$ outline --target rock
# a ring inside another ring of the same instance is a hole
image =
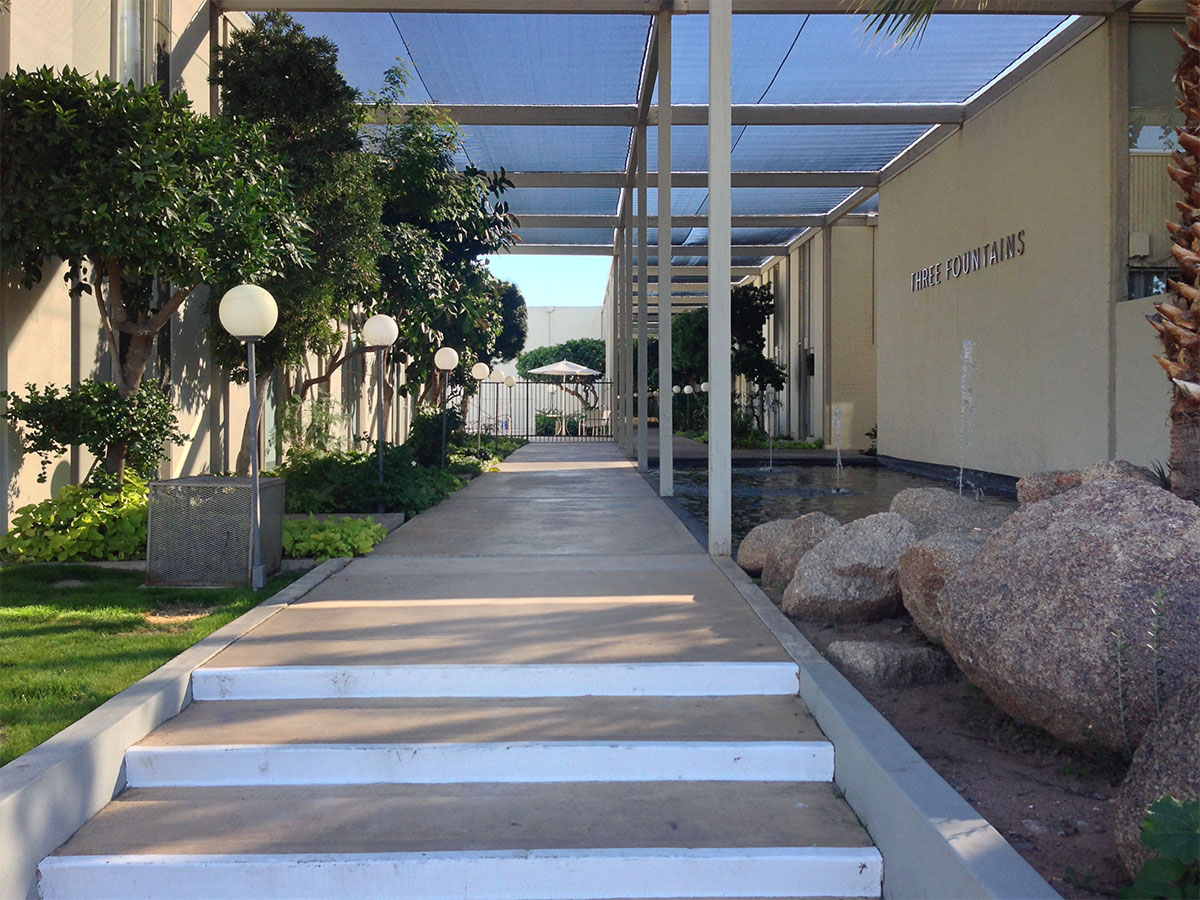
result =
[[[973,561],[945,585],[939,596],[944,644],[962,670],[994,703],[1014,717],[1042,728],[1066,743],[1124,752],[1135,746],[1154,717],[1153,684],[1156,665],[1164,672],[1168,690],[1196,676],[1200,663],[1200,565],[1200,507],[1143,482],[1124,478],[1093,482],[1021,508],[991,535]],[[1158,626],[1161,649],[1156,660],[1146,636]]]
[[[837,520],[821,512],[813,512],[788,521],[787,525],[769,546],[762,572],[762,584],[770,590],[783,591],[793,578],[797,563],[812,548],[841,527]]]
[[[1028,474],[1020,479],[1017,486],[1018,500],[1021,505],[1043,500],[1084,484],[1113,479],[1134,479],[1156,486],[1161,486],[1159,479],[1152,471],[1124,460],[1114,459],[1095,463],[1082,470],[1050,471]]]
[[[944,652],[931,647],[913,646],[887,642],[865,641],[837,641],[828,645],[825,656],[843,673],[850,677],[883,686],[898,687],[944,682],[953,678],[956,670],[949,656]]]
[[[1050,471],[1027,474],[1019,479],[1017,486],[1018,500],[1021,506],[1044,500],[1082,484],[1082,472],[1074,470]]]
[[[960,530],[978,528],[985,531],[991,531],[998,527],[1011,512],[1008,508],[983,504],[971,497],[960,496],[956,491],[940,488],[909,488],[898,493],[891,502],[890,512],[901,515],[915,526],[919,538],[923,539],[943,530]]]
[[[1120,856],[1131,877],[1135,876],[1151,853],[1141,842],[1142,827],[1148,807],[1168,794],[1181,801],[1200,799],[1200,691],[1196,680],[1192,680],[1165,702],[1161,718],[1149,728],[1133,758],[1131,766],[1118,794],[1115,815],[1115,839]]]
[[[1094,463],[1081,471],[1081,483],[1087,484],[1099,481],[1125,478],[1142,481],[1157,487],[1162,487],[1159,479],[1150,469],[1136,465],[1124,460],[1114,459]]]
[[[925,539],[907,549],[899,559],[899,579],[903,604],[912,617],[917,628],[933,643],[939,646],[943,644],[939,595],[946,582],[975,557],[987,538],[987,533],[978,530],[941,532]]]
[[[832,621],[872,621],[898,613],[901,603],[898,568],[900,555],[917,541],[916,529],[906,518],[890,512],[872,515],[843,526],[824,539],[803,556],[796,566],[795,575],[784,594],[782,607],[785,613],[803,618]]]
[[[765,564],[768,550],[773,544],[779,534],[787,528],[792,519],[785,518],[770,521],[756,526],[749,531],[739,546],[737,554],[737,564],[750,575],[755,576],[760,574]]]

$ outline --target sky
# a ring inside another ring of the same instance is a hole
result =
[[[524,297],[527,306],[602,306],[612,261],[610,256],[551,256],[498,254],[487,258],[487,263],[494,276],[515,283]]]

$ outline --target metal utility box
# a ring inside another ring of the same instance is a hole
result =
[[[251,585],[253,550],[251,532],[252,484],[250,478],[196,476],[153,482],[149,486],[149,504],[146,583],[152,585],[184,585],[207,586]],[[284,478],[262,478],[260,484],[262,563],[268,576],[280,570],[284,505]]]

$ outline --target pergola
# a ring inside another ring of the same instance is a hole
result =
[[[731,552],[731,453],[730,288],[833,225],[872,223],[878,188],[1112,16],[1136,5],[1132,0],[944,0],[921,45],[898,51],[864,33],[865,0],[226,0],[209,4],[214,37],[221,12],[285,8],[312,32],[330,37],[339,47],[342,68],[356,88],[376,89],[382,72],[399,56],[411,66],[410,100],[442,107],[465,131],[465,159],[484,169],[506,168],[517,189],[505,197],[520,221],[518,253],[612,256],[610,285],[615,435],[625,452],[647,468],[647,429],[632,427],[647,418],[647,335],[669,309],[707,302],[709,309],[709,552],[721,556]],[[663,403],[659,418],[660,494],[673,494],[671,403]],[[671,328],[659,327],[659,370],[671,372]],[[1179,13],[1179,0],[1143,0],[1139,10]],[[634,337],[640,358],[634,382]]]

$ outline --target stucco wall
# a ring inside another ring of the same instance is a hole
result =
[[[847,448],[866,448],[870,442],[865,434],[876,422],[876,357],[874,275],[871,264],[875,228],[847,226],[832,228],[830,329],[831,333],[831,417],[834,410],[841,410],[841,446]],[[832,445],[837,439],[831,424],[827,440]]]
[[[1107,455],[1110,267],[1112,239],[1111,153],[1108,142],[1097,137],[1110,133],[1110,92],[1099,87],[1110,84],[1108,30],[1100,28],[881,189],[876,261],[880,453],[952,466],[959,461],[960,391],[963,341],[975,341],[976,365],[965,462],[970,467],[1010,474],[1083,465]],[[1022,231],[1024,253],[957,278],[946,278],[948,258]],[[941,264],[941,283],[913,292],[911,279],[914,271]]]
[[[558,344],[572,339],[585,338],[604,338],[601,324],[602,310],[601,306],[585,307],[545,307],[531,306],[527,308],[528,330],[524,350],[528,351],[536,348]]]
[[[1153,328],[1145,321],[1145,315],[1153,312],[1153,301],[1160,298],[1149,298],[1117,304],[1117,457],[1142,465],[1147,465],[1156,460],[1166,463],[1169,455],[1169,427],[1167,421],[1171,393],[1170,384],[1164,372],[1154,359],[1154,354],[1163,352]]]

